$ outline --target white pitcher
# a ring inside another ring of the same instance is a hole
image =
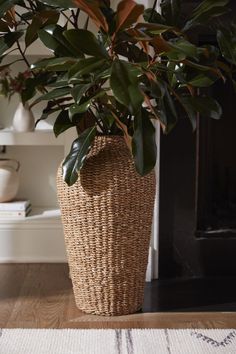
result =
[[[33,131],[35,128],[35,122],[33,114],[29,107],[28,103],[26,102],[24,106],[22,102],[19,102],[13,118],[13,129],[18,132],[26,132]]]
[[[19,174],[18,172],[20,167],[20,163],[16,160],[12,159],[0,159],[0,202],[7,202],[13,200],[17,194],[19,187]]]

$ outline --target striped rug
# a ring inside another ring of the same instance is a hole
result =
[[[102,330],[92,329],[87,330],[75,329],[2,329],[0,332],[0,354],[200,354],[217,353],[236,354],[236,329],[220,329],[208,330],[192,329],[178,330],[144,329],[112,330],[107,329]]]

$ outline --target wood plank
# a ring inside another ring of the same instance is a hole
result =
[[[48,265],[44,264],[31,264],[28,271],[12,312],[7,323],[8,328],[18,327],[23,328],[59,328],[64,315],[68,290],[71,292],[71,283],[68,277],[68,271],[64,264],[59,265],[52,264]]]
[[[18,297],[26,275],[28,271],[28,266],[23,264],[19,265],[11,264],[1,264],[0,269],[0,327],[5,328],[9,318],[14,308],[16,301]]]
[[[6,265],[0,264],[0,326],[3,328],[236,328],[236,312],[176,312],[138,313],[130,315],[113,317],[97,316],[83,313],[76,307],[73,294],[71,281],[68,276],[68,267],[64,264],[17,264]]]

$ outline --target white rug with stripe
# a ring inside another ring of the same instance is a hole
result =
[[[88,330],[74,329],[3,329],[0,332],[0,354],[206,354],[210,353],[231,354],[236,354],[236,329],[216,329],[212,330],[198,329],[173,330],[151,329],[130,329],[124,330],[114,329],[100,330],[90,329]]]

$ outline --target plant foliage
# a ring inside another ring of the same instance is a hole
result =
[[[2,63],[1,72],[16,64],[11,61],[4,62],[13,51],[19,54],[32,74],[30,81],[31,92],[24,97],[24,101],[32,99],[36,90],[42,94],[31,103],[31,107],[44,100],[46,106],[40,119],[46,119],[51,113],[57,113],[54,130],[56,136],[75,126],[78,132],[78,138],[73,142],[71,150],[64,162],[63,168],[65,181],[70,185],[75,182],[86,158],[96,134],[123,135],[133,155],[136,168],[140,175],[148,174],[155,166],[156,154],[154,120],[160,123],[164,133],[171,131],[180,117],[188,117],[195,130],[197,115],[219,119],[222,112],[220,105],[212,98],[208,97],[205,90],[219,80],[232,79],[236,58],[236,25],[222,26],[221,16],[229,11],[229,0],[204,0],[185,18],[183,14],[184,0],[161,0],[161,14],[153,8],[148,9],[132,0],[120,0],[115,10],[111,8],[109,0],[35,0],[0,0],[0,59]],[[29,47],[39,40],[52,53],[48,58],[32,63],[28,54]],[[193,38],[192,33],[208,27],[218,40],[218,47],[209,44],[199,45]],[[39,80],[37,72],[44,73],[44,80]],[[91,23],[96,27],[96,31],[89,30]]]

